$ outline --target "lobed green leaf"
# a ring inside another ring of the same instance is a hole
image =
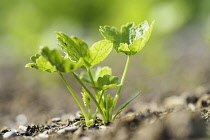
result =
[[[63,51],[67,54],[70,59],[70,60],[78,62],[82,56],[82,58],[86,56],[87,56],[88,52],[88,45],[83,41],[76,37],[70,37],[66,35],[63,33],[57,33],[58,37],[57,35],[58,42],[59,40],[59,45]]]
[[[137,26],[134,25],[134,23],[129,23],[127,24],[122,26],[120,32],[117,28],[108,26],[100,27],[100,31],[104,38],[113,42],[114,49],[118,52],[122,52],[126,54],[127,55],[133,55],[140,51],[143,48],[150,37],[154,24],[154,20],[150,26],[149,25],[147,21],[144,21],[144,22],[140,24]]]
[[[95,87],[100,90],[104,90],[118,87],[119,86],[120,86],[119,82],[119,78],[115,76],[105,75],[103,77],[99,77],[97,81],[98,87]]]
[[[113,42],[113,46],[116,51],[118,50],[117,48],[119,47],[119,43],[121,39],[120,39],[119,35],[120,37],[120,33],[119,31],[116,27],[104,26],[104,27],[102,26],[101,25],[99,30],[106,40],[111,40],[109,41]]]
[[[112,49],[113,45],[111,42],[111,41],[104,40],[97,42],[90,47],[90,49],[89,49],[87,44],[83,41],[76,37],[70,37],[66,35],[63,33],[57,33],[57,38],[59,42],[59,45],[61,48],[67,55],[70,59],[71,61],[75,61],[77,62],[82,58],[84,61],[84,66],[87,68],[89,68],[99,63],[105,59],[108,56]]]
[[[93,87],[99,90],[104,90],[118,87],[119,86],[120,86],[119,78],[115,76],[111,76],[112,72],[111,68],[110,68],[107,66],[103,67],[97,67],[97,69],[91,69],[91,75],[92,73],[94,83],[97,84],[97,87]],[[91,83],[91,80],[87,72],[81,72],[79,77],[81,77],[79,78],[87,83]]]
[[[56,71],[68,73],[71,72],[73,72],[82,66],[83,62],[80,58],[78,62],[73,62],[71,61],[67,58],[62,56],[60,52],[59,51],[55,49],[51,50],[47,47],[43,47],[45,48],[42,48],[41,53],[44,58],[48,61],[49,61],[51,65],[55,67],[58,70]]]
[[[102,68],[100,67],[95,68],[97,69],[92,69],[90,70],[93,77],[93,80],[96,84],[99,77],[103,77],[105,75],[111,75],[112,73],[111,67],[110,69],[108,66],[103,67]],[[91,83],[91,80],[88,74],[88,73],[83,71],[82,73],[81,71],[79,78],[80,76],[80,79],[88,83]]]
[[[56,68],[51,65],[44,57],[39,54],[35,54],[37,55],[31,56],[31,60],[35,63],[29,63],[24,66],[27,67],[28,67],[36,69],[42,71],[52,72],[56,72],[57,71]]]
[[[105,75],[112,75],[112,69],[110,67],[106,66],[104,67],[100,68],[102,67],[98,67],[97,71],[98,69],[98,77],[103,77]],[[98,79],[98,78],[97,77],[97,79]]]

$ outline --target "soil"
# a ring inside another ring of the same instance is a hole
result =
[[[159,103],[152,102],[150,103],[142,103],[130,109],[125,112],[121,113],[115,121],[105,126],[100,123],[100,119],[94,126],[88,127],[81,123],[83,119],[81,116],[74,116],[70,114],[61,115],[60,117],[52,118],[43,123],[32,125],[20,125],[13,128],[9,128],[5,127],[0,130],[0,140],[7,137],[11,139],[32,139],[65,140],[69,139],[78,140],[140,140],[171,140],[169,139],[178,140],[210,140],[210,92],[209,88],[202,87],[192,94],[188,94],[184,93],[180,95],[166,97]]]

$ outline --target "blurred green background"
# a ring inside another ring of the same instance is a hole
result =
[[[107,25],[119,27],[128,22],[135,22],[137,25],[147,19],[150,24],[153,20],[156,20],[155,28],[149,41],[144,49],[136,55],[132,57],[132,60],[125,86],[122,92],[122,96],[119,103],[123,102],[134,93],[143,89],[143,93],[139,98],[149,102],[153,100],[158,102],[165,96],[182,93],[182,92],[196,89],[199,85],[207,85],[210,81],[210,67],[209,63],[210,57],[209,49],[210,39],[210,0],[135,0],[85,0],[81,1],[75,0],[46,0],[42,1],[38,0],[1,0],[0,9],[0,111],[0,126],[8,125],[14,123],[17,115],[24,114],[28,117],[29,122],[40,122],[47,118],[70,112],[74,113],[78,108],[60,79],[58,75],[24,68],[24,65],[29,62],[30,56],[38,52],[41,46],[46,45],[53,48],[57,47],[55,31],[63,32],[67,34],[79,37],[90,45],[99,40],[103,39],[98,30],[100,26]],[[113,68],[113,73],[119,76],[122,74],[126,58],[123,54],[117,54],[113,51],[111,54],[100,66],[107,65]],[[78,84],[75,83],[71,76],[66,76],[69,78],[69,82],[73,84],[75,89],[79,94],[81,90]],[[136,100],[131,105],[137,104],[140,100]]]

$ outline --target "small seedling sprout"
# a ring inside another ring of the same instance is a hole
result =
[[[70,37],[63,33],[57,33],[57,39],[59,43],[60,49],[64,52],[65,56],[62,55],[61,52],[56,49],[50,49],[46,46],[43,47],[40,54],[36,54],[30,58],[32,62],[25,65],[28,67],[43,71],[52,72],[58,73],[69,91],[77,103],[82,113],[81,114],[85,119],[85,123],[88,127],[95,124],[98,113],[100,113],[102,120],[104,124],[114,121],[117,115],[133,100],[142,92],[139,92],[134,95],[123,104],[120,107],[116,113],[114,114],[115,109],[127,74],[130,61],[132,55],[134,55],[142,49],[145,45],[150,37],[154,24],[154,20],[150,26],[146,20],[144,22],[136,26],[132,22],[122,26],[120,30],[114,27],[106,26],[101,26],[99,30],[102,35],[105,39],[95,43],[89,48],[87,44],[79,38],[71,36]],[[121,79],[116,76],[112,76],[112,69],[106,66],[104,67],[98,67],[95,69],[92,67],[98,64],[105,60],[112,50],[113,47],[117,53],[123,53],[127,55],[127,59],[123,73]],[[63,73],[68,73],[72,74],[74,78],[78,81],[82,88],[82,102],[79,98],[65,78]],[[113,97],[109,94],[107,90],[117,88],[117,92]],[[81,72],[80,74],[76,73],[78,68],[82,68],[86,71]],[[92,103],[96,104],[96,108],[94,112],[92,107]],[[90,87],[86,86],[91,83]],[[91,87],[94,90],[90,90]]]

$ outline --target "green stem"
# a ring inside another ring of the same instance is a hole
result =
[[[102,90],[99,100],[99,105],[105,92],[105,90]]]
[[[103,93],[104,95],[105,90],[102,90],[99,100],[98,104],[99,102],[99,106],[100,104],[102,99]],[[94,119],[95,121],[98,111],[98,107],[97,107],[95,112]]]
[[[86,122],[90,121],[89,120],[89,119],[85,110],[82,104],[77,96],[71,87],[68,83],[67,81],[62,74],[62,73],[59,72],[59,74],[64,82],[69,91],[77,103],[81,110],[85,118]]]
[[[119,98],[121,90],[125,80],[128,70],[128,69],[130,62],[131,55],[128,55],[126,63],[123,74],[121,80],[121,84],[120,82],[121,85],[118,89],[114,98],[113,109],[112,107],[111,115],[113,113],[114,109],[115,108]]]
[[[88,113],[89,119],[92,119],[92,109],[91,105],[92,104],[88,105]]]
[[[91,80],[91,82],[94,88],[93,88],[97,98],[98,98],[98,92],[95,87],[96,87],[95,82],[94,82],[92,74],[90,68],[87,68],[88,74]]]
[[[87,92],[98,108],[102,116],[103,121],[105,121],[105,116],[99,104],[96,100],[95,98],[89,90],[82,82],[77,75],[73,72],[72,73],[73,75],[82,86]]]

